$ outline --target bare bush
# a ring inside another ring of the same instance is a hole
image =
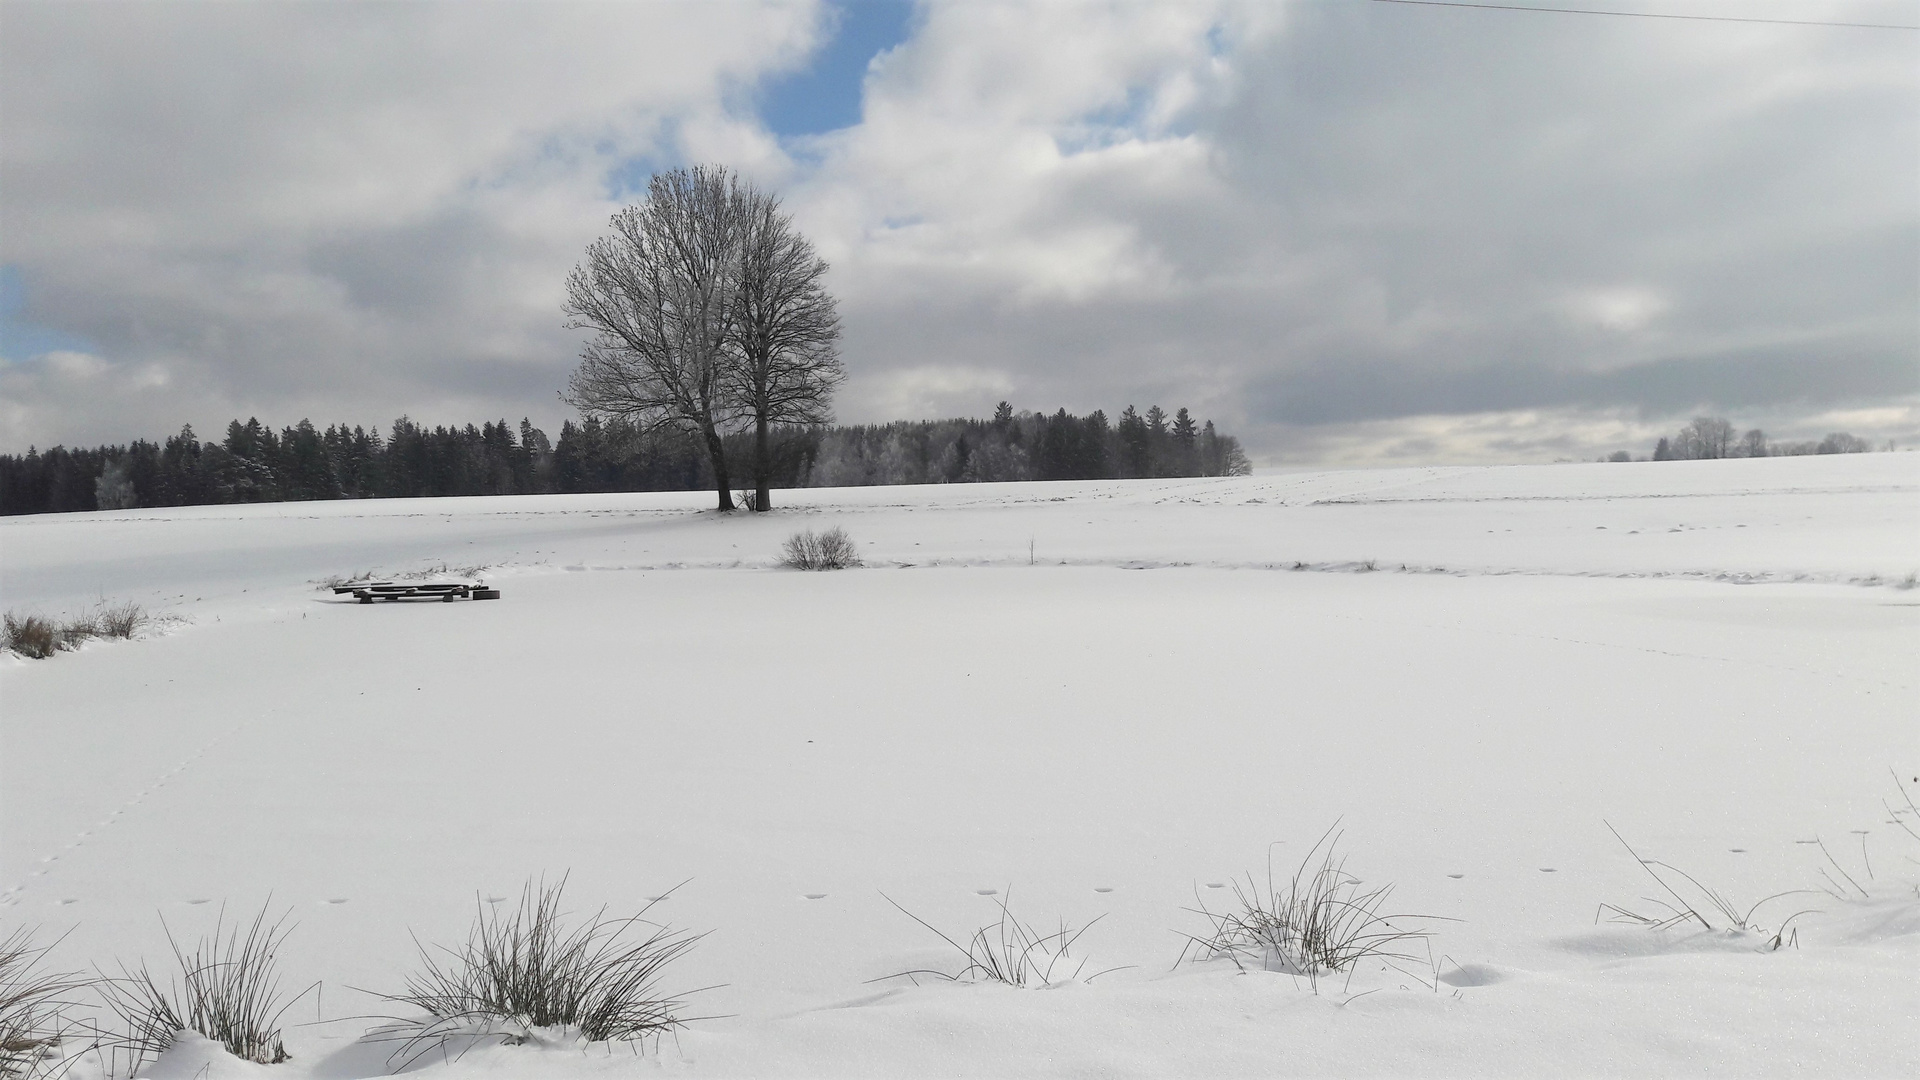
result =
[[[1362,881],[1345,872],[1345,858],[1335,853],[1341,834],[1335,825],[1314,844],[1287,882],[1276,880],[1270,852],[1265,888],[1249,873],[1244,884],[1234,883],[1235,906],[1224,912],[1209,911],[1203,901],[1195,911],[1213,923],[1209,934],[1189,936],[1188,950],[1201,959],[1226,958],[1243,968],[1248,961],[1262,968],[1303,976],[1317,989],[1320,974],[1350,971],[1363,960],[1378,959],[1389,963],[1412,962],[1419,958],[1403,950],[1408,943],[1428,939],[1431,932],[1407,926],[1408,921],[1436,917],[1381,913],[1393,887],[1362,888]]]
[[[90,980],[71,974],[41,970],[41,963],[47,950],[33,945],[31,932],[19,928],[0,942],[0,1079],[13,1080],[58,1076],[75,1058],[63,1052],[63,1044],[77,1029],[65,1017],[65,1011],[73,1006],[72,993],[87,986]]]
[[[408,978],[405,992],[384,998],[419,1009],[425,1017],[400,1019],[380,1031],[380,1037],[400,1043],[392,1058],[402,1069],[434,1049],[461,1038],[496,1038],[511,1045],[529,1042],[538,1028],[559,1028],[590,1041],[637,1040],[681,1027],[693,1017],[682,1017],[683,999],[658,991],[661,971],[704,937],[648,921],[644,916],[664,895],[627,918],[606,918],[604,908],[569,930],[560,906],[565,878],[556,885],[527,883],[517,910],[506,917],[481,902],[466,944],[460,949],[420,947],[421,971]]]
[[[844,530],[836,526],[817,535],[809,529],[789,536],[783,547],[782,564],[791,568],[803,570],[830,570],[856,567],[862,564],[855,544]]]
[[[132,1069],[171,1048],[179,1031],[193,1031],[221,1044],[231,1055],[257,1063],[271,1065],[288,1059],[279,1027],[279,1017],[306,992],[286,998],[280,989],[275,956],[289,931],[285,917],[269,924],[264,906],[243,932],[238,922],[223,936],[224,906],[210,935],[203,937],[191,953],[185,952],[167,928],[167,938],[178,969],[161,982],[143,962],[137,969],[122,965],[119,977],[102,977],[98,984],[109,1008],[127,1029],[116,1046],[132,1055]]]
[[[887,898],[889,903],[954,948],[968,962],[956,974],[934,969],[913,969],[885,977],[917,979],[920,974],[953,982],[989,981],[1020,988],[1044,986],[1081,977],[1086,961],[1071,957],[1070,949],[1097,918],[1076,929],[1063,921],[1055,932],[1043,934],[1012,915],[1007,898],[994,897],[1001,918],[979,929],[963,944]],[[1102,971],[1086,977],[1088,981],[1107,972]]]

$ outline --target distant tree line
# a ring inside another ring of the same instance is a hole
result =
[[[528,421],[426,427],[402,416],[387,434],[337,423],[322,430],[306,420],[277,432],[254,419],[230,422],[223,440],[202,442],[189,426],[164,441],[0,455],[0,515],[322,499],[694,490],[713,487],[712,454],[702,431],[591,417],[564,423],[556,441]],[[1114,425],[1099,410],[1090,415],[1018,413],[1002,401],[993,420],[951,420],[840,427],[778,426],[768,436],[771,483],[785,487],[1246,474],[1250,467],[1237,439],[1195,422],[1184,407],[1170,417],[1156,405],[1143,416],[1129,406]],[[722,436],[742,456],[755,452],[760,434],[748,431]]]
[[[1742,434],[1724,417],[1696,417],[1674,435],[1660,437],[1649,458],[1636,458],[1628,451],[1617,451],[1602,460],[1616,462],[1639,460],[1693,460],[1870,452],[1873,448],[1867,440],[1845,432],[1830,433],[1822,439],[1794,442],[1774,442],[1760,429],[1751,429]]]
[[[1114,423],[1099,409],[1082,419],[1062,409],[1051,415],[1015,411],[1003,400],[991,420],[952,420],[841,427],[825,430],[811,451],[806,486],[817,486],[1244,475],[1250,472],[1249,460],[1235,437],[1217,433],[1213,422],[1197,423],[1184,406],[1170,417],[1157,404],[1142,415],[1129,405]]]

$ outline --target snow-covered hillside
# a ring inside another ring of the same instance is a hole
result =
[[[157,1075],[337,1077],[384,1074],[388,1047],[356,1041],[390,1005],[351,988],[397,992],[422,942],[460,943],[477,904],[566,873],[571,907],[623,914],[683,883],[653,913],[707,937],[667,975],[709,1017],[643,1051],[491,1046],[415,1068],[436,1076],[715,1075],[1911,1075],[1920,1061],[1920,852],[1895,779],[1920,796],[1920,454],[1731,461],[1278,473],[1247,478],[793,491],[772,515],[717,515],[703,493],[221,506],[0,520],[0,602],[53,615],[109,599],[179,616],[164,632],[35,661],[0,659],[0,921],[63,939],[49,959],[73,969],[165,955],[164,923],[189,939],[227,913],[291,909],[297,924],[280,958],[288,987],[325,983],[287,1017],[288,1064],[252,1067],[185,1043],[154,1067]],[[1247,874],[1290,869],[1336,821],[1355,877],[1396,887],[1389,908],[1430,916],[1432,960],[1319,980],[1176,959]],[[912,968],[958,969],[957,954],[887,899],[958,938],[1011,910],[1045,929],[1098,919],[1075,946],[1100,977],[1037,990],[885,978]],[[1746,907],[1788,889],[1753,916],[1769,934],[1796,912],[1797,946],[1766,952],[1763,936],[1608,923],[1603,903],[1645,912],[1657,886],[1609,830]],[[316,586],[330,578],[442,568],[500,586],[500,602],[357,605]],[[836,525],[852,534],[867,566],[807,575],[775,565],[788,533]]]

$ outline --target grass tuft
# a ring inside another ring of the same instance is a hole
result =
[[[1766,904],[1786,896],[1808,893],[1812,890],[1788,890],[1768,896],[1743,910],[1723,894],[1707,886],[1688,873],[1662,861],[1643,858],[1608,822],[1607,828],[1667,896],[1641,898],[1649,913],[1604,903],[1596,910],[1595,922],[1605,916],[1608,922],[1636,924],[1655,930],[1664,930],[1695,921],[1704,929],[1768,935],[1769,930],[1755,922],[1755,914]],[[1790,927],[1794,920],[1812,911],[1804,910],[1785,918],[1770,934],[1765,944],[1770,952],[1797,943],[1797,930]]]
[[[232,1055],[261,1065],[288,1060],[278,1020],[306,991],[288,998],[281,993],[275,956],[291,929],[284,916],[269,924],[265,905],[244,929],[238,921],[226,930],[224,905],[212,930],[189,954],[161,920],[178,970],[161,982],[143,962],[136,970],[122,965],[119,977],[102,977],[98,984],[109,1008],[128,1030],[116,1045],[133,1057],[131,1071],[170,1048],[181,1031],[193,1031],[219,1043]]]
[[[19,615],[8,611],[0,620],[0,647],[31,659],[46,659],[59,651],[74,649],[87,640],[94,638],[130,638],[153,620],[140,605],[130,601],[115,605],[102,604],[93,611],[61,622],[35,614]]]
[[[101,637],[131,639],[135,633],[150,621],[144,609],[134,602],[128,601],[117,605],[103,606],[93,615],[94,632]]]
[[[1394,887],[1389,884],[1368,889],[1345,870],[1345,858],[1336,851],[1342,834],[1335,824],[1311,847],[1289,880],[1276,879],[1270,848],[1265,888],[1249,872],[1244,883],[1234,882],[1234,906],[1223,912],[1211,911],[1202,900],[1195,912],[1213,923],[1210,933],[1189,936],[1189,943],[1181,958],[1228,958],[1244,970],[1247,964],[1307,978],[1316,991],[1321,974],[1352,971],[1358,963],[1375,958],[1389,964],[1410,963],[1421,958],[1405,949],[1411,942],[1425,942],[1432,933],[1408,925],[1409,921],[1436,917],[1381,913]]]
[[[788,567],[801,570],[833,570],[860,566],[861,562],[855,544],[843,529],[835,527],[816,535],[810,530],[795,533],[785,541],[781,563]]]
[[[518,908],[508,916],[477,900],[478,915],[462,949],[420,947],[421,970],[408,978],[404,993],[382,997],[421,1010],[425,1017],[399,1020],[379,1031],[380,1038],[401,1044],[392,1057],[400,1069],[453,1041],[495,1038],[514,1045],[534,1040],[538,1028],[557,1028],[592,1042],[642,1039],[682,1027],[693,1017],[682,1017],[683,1000],[658,990],[661,971],[705,936],[676,931],[644,918],[661,896],[628,918],[606,918],[604,908],[570,929],[561,907],[565,878],[555,885],[527,882]]]
[[[957,973],[931,969],[914,969],[883,977],[916,979],[924,975],[952,982],[992,982],[1020,988],[1049,986],[1057,982],[1080,980],[1087,960],[1071,956],[1071,947],[1100,917],[1076,928],[1062,921],[1057,930],[1044,934],[1012,915],[1007,897],[994,896],[1001,918],[975,931],[964,944],[943,932],[882,894],[893,906],[952,946],[967,962]],[[1084,978],[1090,981],[1114,969],[1106,969]]]
[[[71,995],[92,981],[69,973],[44,971],[40,966],[48,949],[36,947],[28,930],[17,929],[0,942],[0,1079],[25,1080],[59,1076],[77,1059],[63,1052],[63,1044],[78,1028],[67,1020],[64,1012],[75,1005]]]
[[[50,620],[33,614],[20,616],[8,611],[0,622],[0,634],[4,634],[4,644],[7,649],[29,659],[42,659],[50,657],[63,646],[63,639],[58,627]]]

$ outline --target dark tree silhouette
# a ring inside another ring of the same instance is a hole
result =
[[[780,208],[779,199],[746,186],[742,191],[743,213],[734,324],[736,353],[727,365],[727,387],[742,415],[751,422],[753,435],[752,470],[754,485],[752,511],[771,510],[770,493],[774,467],[772,433],[776,425],[821,425],[831,420],[830,396],[845,376],[837,354],[839,327],[834,300],[821,283],[828,267]]]
[[[567,279],[566,326],[592,332],[563,398],[586,414],[624,417],[649,428],[671,425],[696,433],[708,447],[719,510],[734,509],[722,430],[737,414],[728,384],[727,369],[738,310],[739,262],[744,219],[742,186],[726,169],[704,166],[655,174],[644,202],[624,209],[611,218],[611,234],[595,241]]]

